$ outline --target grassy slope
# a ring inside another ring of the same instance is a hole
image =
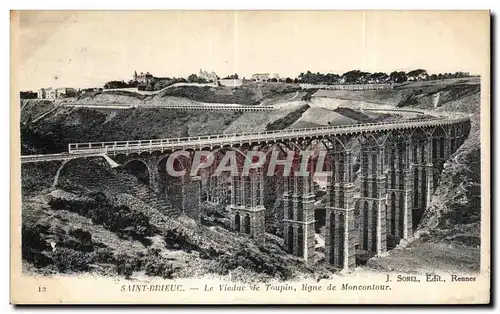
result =
[[[208,226],[196,223],[186,216],[174,217],[166,216],[158,210],[123,192],[120,185],[123,180],[116,180],[116,185],[110,184],[104,190],[90,184],[82,189],[82,180],[71,181],[72,176],[67,176],[63,188],[46,188],[34,196],[26,197],[23,203],[23,257],[26,270],[38,273],[49,274],[60,272],[68,273],[91,272],[106,276],[121,275],[139,279],[143,275],[176,278],[210,275],[223,278],[231,276],[232,280],[250,281],[254,280],[287,279],[312,273],[298,259],[285,253],[282,247],[282,240],[272,236],[267,236],[265,248],[258,247],[247,235],[234,233],[224,228],[225,224]],[[98,173],[112,174],[106,168]],[[103,167],[103,163],[95,163],[94,167]],[[40,184],[45,180],[36,176]],[[223,217],[224,213],[219,211],[218,216]],[[76,186],[79,192],[72,192]],[[51,243],[57,248],[54,252]]]
[[[138,93],[122,90],[105,91],[82,97],[76,102],[81,103],[125,103],[129,104],[152,103],[172,103],[180,98],[190,101],[209,103],[239,104],[246,105],[256,105],[264,100],[268,100],[274,103],[278,103],[286,99],[292,98],[296,91],[300,90],[299,86],[295,84],[276,83],[270,84],[254,83],[237,87],[215,86],[196,86],[190,85],[172,86],[159,92],[154,95],[145,95]]]
[[[51,153],[66,151],[68,143],[73,142],[106,141],[121,140],[192,136],[222,133],[225,128],[242,113],[223,111],[210,112],[173,110],[154,108],[140,108],[124,110],[118,110],[113,114],[86,108],[68,108],[60,107],[35,123],[31,122],[32,111],[40,112],[36,104],[28,104],[20,117],[27,122],[21,125],[22,143],[22,154]]]
[[[396,85],[393,90],[357,91],[346,91],[320,90],[314,94],[314,97],[335,99],[344,106],[348,106],[351,104],[368,104],[372,103],[376,105],[393,105],[410,106],[422,108],[429,108],[432,103],[431,98],[433,94],[439,91],[444,91],[442,98],[443,103],[448,102],[466,95],[457,95],[458,91],[472,94],[478,91],[479,78],[473,77],[472,78],[454,79],[450,79],[434,81],[410,82]],[[416,99],[415,104],[405,103],[408,98]]]
[[[228,134],[233,133],[245,132],[249,132],[266,131],[268,124],[272,123],[289,115],[298,110],[303,106],[302,102],[294,102],[289,104],[286,108],[276,110],[259,112],[244,112],[241,116],[236,119],[225,129],[224,133]]]
[[[339,125],[352,124],[357,123],[357,121],[335,112],[324,108],[318,108],[312,107],[303,114],[301,118],[296,121],[292,126],[292,128],[309,127],[313,127],[313,125],[320,126],[335,125]]]

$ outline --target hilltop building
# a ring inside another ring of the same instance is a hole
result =
[[[428,80],[428,76],[429,77],[427,73],[421,73],[417,75],[409,75],[407,79],[409,81],[417,81]]]
[[[258,82],[267,82],[269,79],[269,73],[255,73],[257,74],[253,74],[251,77],[252,80]]]
[[[43,89],[39,89],[37,92],[37,98],[40,99],[45,99],[46,97],[46,89],[42,88]]]
[[[65,88],[57,88],[56,91],[56,98],[63,98],[72,97],[76,96],[77,92],[76,89],[72,88],[68,88],[64,87]]]
[[[214,72],[213,71],[211,72],[210,73],[204,70],[200,69],[198,74],[197,76],[204,79],[209,82],[217,82],[218,78],[217,74]]]
[[[38,89],[37,95],[39,99],[52,99],[65,98],[72,97],[76,96],[77,92],[75,88],[62,87],[64,88],[56,88],[58,89],[50,88],[43,88],[39,90]]]
[[[134,71],[133,77],[133,81],[135,81],[141,84],[146,84],[146,85],[153,81],[155,79],[153,75],[148,72],[145,73],[141,72],[138,75],[136,71]]]
[[[280,78],[278,73],[273,73],[275,74],[271,75],[268,73],[256,73],[251,76],[251,79],[256,82],[266,82],[273,78],[279,80]]]

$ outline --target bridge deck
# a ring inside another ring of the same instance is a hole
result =
[[[260,132],[256,132],[233,134],[226,134],[192,137],[120,141],[83,143],[72,143],[68,145],[68,152],[59,154],[23,156],[21,158],[22,163],[55,160],[62,160],[83,157],[98,156],[106,154],[134,153],[184,149],[199,149],[217,146],[235,145],[239,144],[293,139],[307,137],[318,137],[323,136],[352,134],[368,132],[376,132],[394,130],[401,130],[419,127],[430,127],[442,125],[447,125],[469,121],[469,117],[461,116],[462,117],[450,118],[436,117],[419,120],[405,120],[394,122],[385,122],[350,125],[297,129],[290,129]]]

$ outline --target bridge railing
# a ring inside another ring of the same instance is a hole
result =
[[[348,125],[322,127],[297,129],[290,129],[270,131],[239,133],[190,137],[157,139],[122,141],[115,141],[88,143],[73,143],[69,144],[68,150],[70,154],[79,153],[90,153],[97,150],[105,152],[114,151],[142,150],[147,150],[153,148],[166,148],[187,145],[195,146],[197,145],[218,144],[230,142],[235,143],[242,142],[248,140],[259,140],[282,139],[288,137],[299,135],[306,136],[331,132],[336,133],[339,129],[347,132],[374,131],[390,127],[397,128],[402,126],[411,127],[428,126],[440,124],[449,124],[468,121],[468,118],[435,118],[427,118],[423,120],[410,120],[395,122],[384,122]]]
[[[94,104],[90,103],[78,104],[67,103],[61,105],[65,106],[74,107],[85,107],[98,108],[107,109],[105,108],[115,109],[124,108],[122,109],[139,108],[161,108],[168,109],[191,110],[221,110],[244,111],[268,111],[276,109],[271,106],[250,106],[234,104],[214,105],[180,105],[158,104],[123,104],[119,103],[113,104]]]

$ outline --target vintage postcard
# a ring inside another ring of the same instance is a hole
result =
[[[489,11],[11,11],[11,302],[15,304],[134,303],[167,304],[485,304],[490,302],[490,15]]]

